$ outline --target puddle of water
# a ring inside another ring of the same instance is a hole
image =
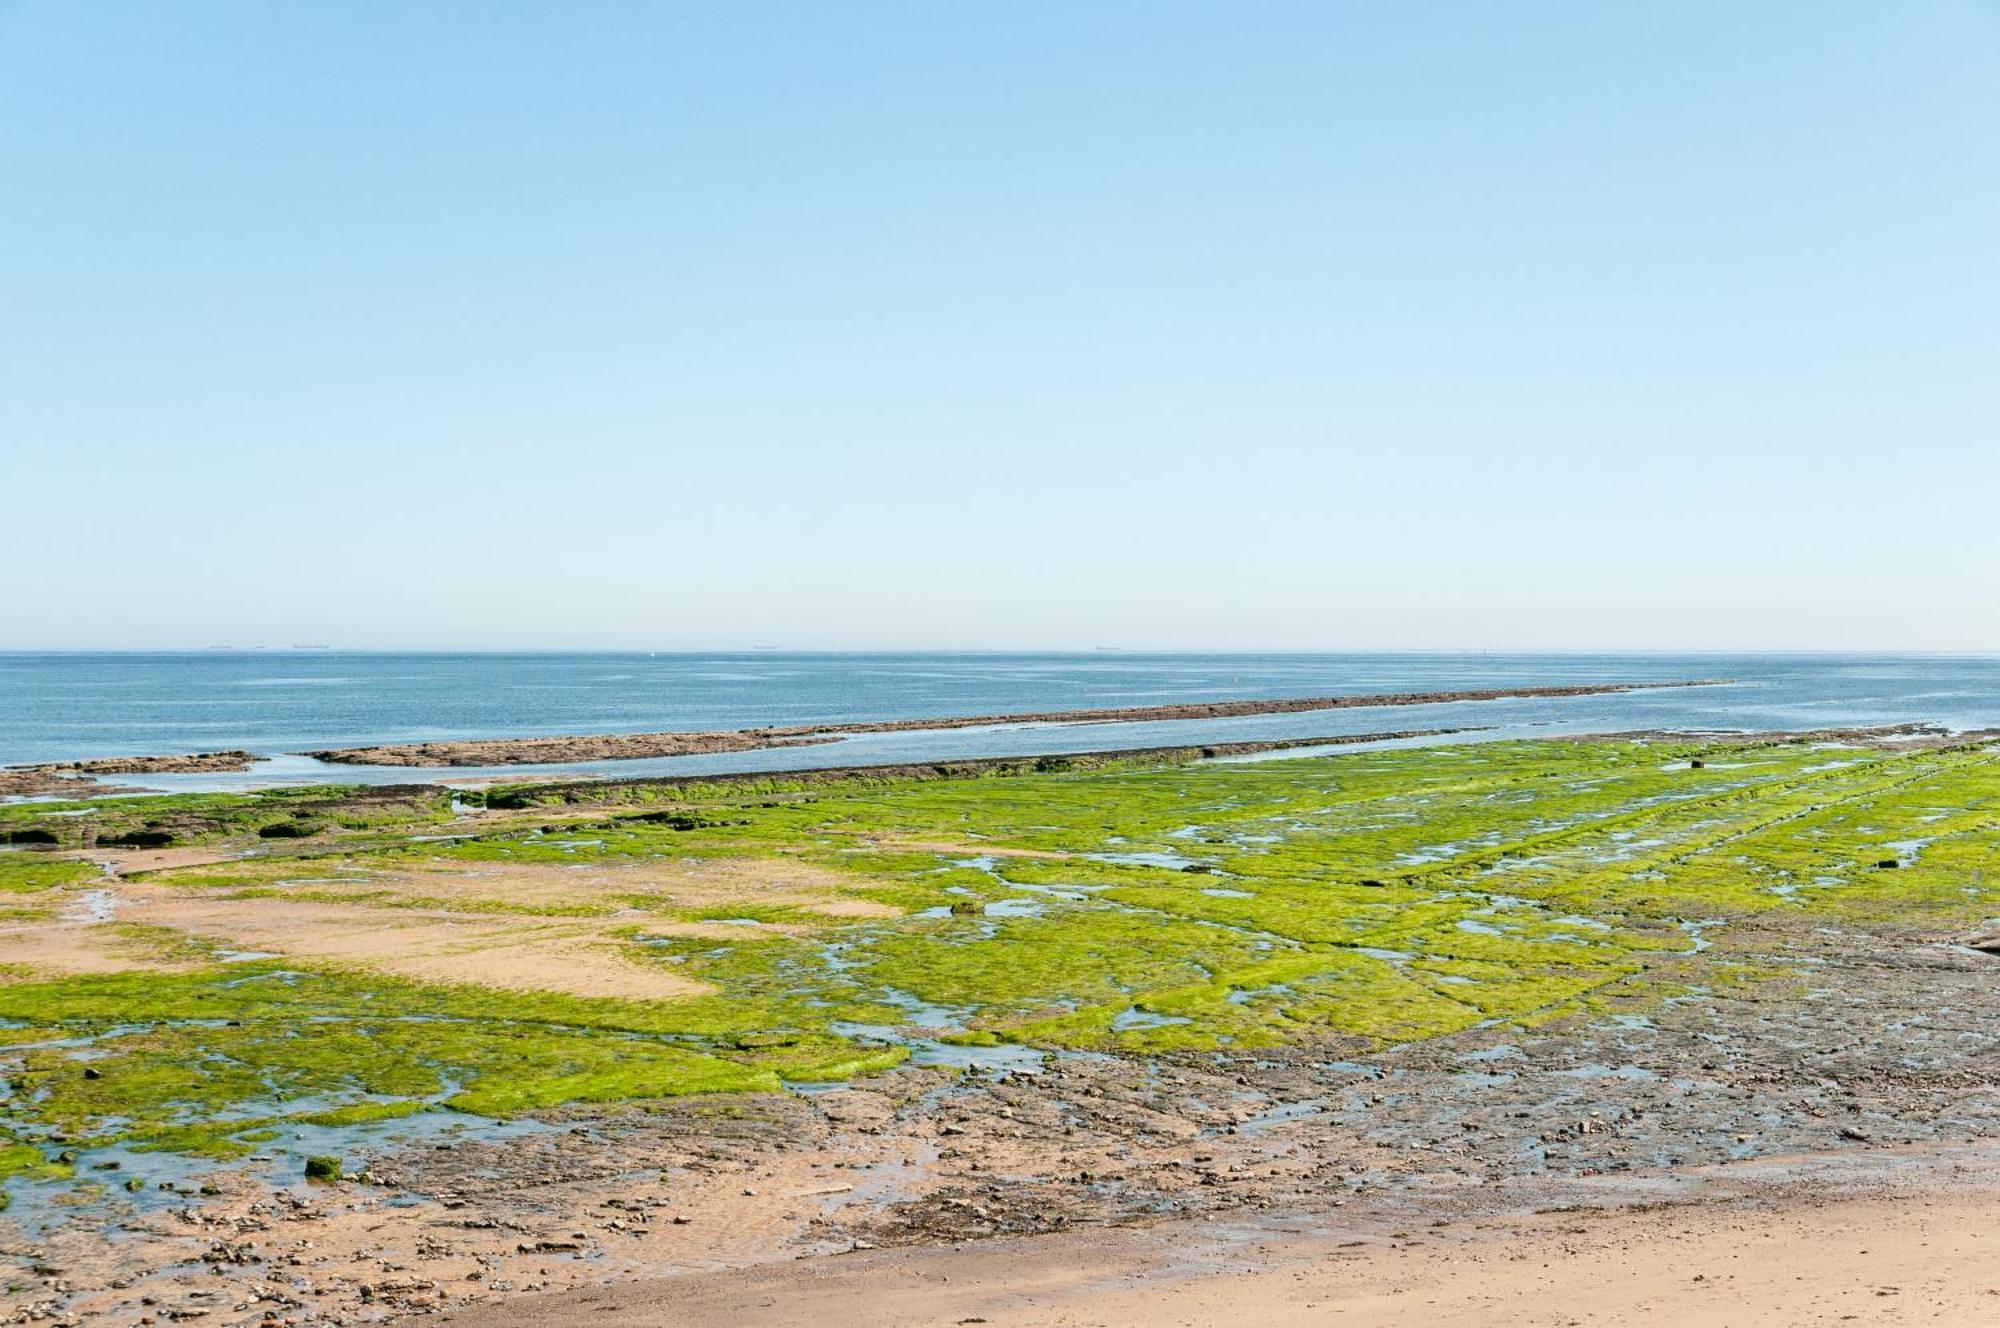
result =
[[[1893,851],[1893,856],[1905,867],[1913,865],[1927,846],[1934,842],[1935,837],[1925,837],[1894,841],[1885,841],[1882,847]]]
[[[1454,1081],[1469,1087],[1494,1087],[1509,1084],[1516,1081],[1517,1076],[1511,1072],[1499,1071],[1474,1071],[1458,1072],[1452,1076]]]
[[[1457,1058],[1462,1062],[1480,1063],[1519,1058],[1523,1053],[1516,1045],[1503,1043],[1479,1050],[1462,1054]]]
[[[1613,1066],[1601,1063],[1590,1063],[1551,1072],[1553,1076],[1583,1079],[1612,1078],[1630,1081],[1656,1082],[1660,1076],[1655,1072],[1635,1065]]]
[[[831,1025],[832,1030],[841,1036],[872,1043],[907,1047],[911,1051],[908,1064],[997,1073],[1003,1072],[1039,1074],[1049,1053],[1009,1042],[991,1046],[958,1045],[912,1034],[896,1026],[863,1024],[839,1021]],[[800,1091],[811,1091],[815,1086],[796,1084],[788,1086]],[[819,1091],[840,1085],[817,1085]]]
[[[1077,885],[1065,887],[1041,884],[1007,881],[1008,888],[1027,891],[1070,902],[1082,902],[1091,898],[1089,891],[1106,888],[1102,885]]]
[[[1189,1017],[1165,1015],[1130,1007],[1114,1017],[1111,1027],[1114,1031],[1121,1032],[1189,1024]]]
[[[110,921],[115,917],[117,906],[117,896],[113,890],[101,888],[83,891],[75,895],[70,903],[60,914],[60,921],[94,923]]]
[[[1277,983],[1253,988],[1241,988],[1233,989],[1226,998],[1231,1004],[1244,1005],[1258,999],[1292,994],[1293,989],[1289,984]]]
[[[120,1144],[97,1148],[79,1148],[73,1181],[10,1180],[3,1188],[10,1201],[6,1216],[36,1238],[77,1223],[76,1188],[93,1181],[106,1187],[100,1203],[115,1204],[141,1215],[185,1207],[188,1194],[202,1179],[224,1169],[251,1176],[275,1188],[307,1193],[309,1185],[303,1178],[303,1158],[315,1155],[343,1156],[352,1168],[364,1153],[411,1147],[480,1142],[502,1142],[563,1127],[532,1120],[498,1121],[442,1108],[402,1118],[340,1127],[298,1123],[272,1126],[277,1137],[258,1145],[258,1152],[247,1162],[224,1162],[168,1152],[139,1152]],[[105,1230],[115,1236],[120,1224],[106,1221]],[[131,1180],[138,1182],[137,1190],[124,1189]]]
[[[1256,1113],[1237,1124],[1238,1134],[1254,1136],[1286,1123],[1327,1114],[1329,1108],[1326,1099],[1309,1099],[1294,1102],[1278,1104]]]
[[[1721,919],[1684,920],[1677,925],[1690,939],[1692,953],[1701,953],[1707,950],[1712,944],[1705,934],[1707,930],[1724,925],[1725,920]]]
[[[1092,860],[1115,864],[1150,866],[1178,870],[1197,865],[1204,865],[1197,860],[1173,853],[1151,852],[1132,852],[1128,853],[1096,853],[1083,855]]]
[[[985,907],[985,915],[996,917],[1023,917],[1032,918],[1041,916],[1046,906],[1042,900],[1031,898],[1011,898],[989,902]]]

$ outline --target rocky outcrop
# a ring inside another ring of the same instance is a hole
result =
[[[332,763],[404,767],[464,767],[668,757],[786,747],[830,742],[847,735],[910,731],[934,731],[1016,724],[1093,724],[1197,720],[1355,708],[1599,695],[1662,688],[1711,685],[1697,681],[1503,688],[1419,693],[1376,693],[1298,698],[1252,699],[1134,707],[905,719],[703,732],[669,732],[435,742],[312,751],[303,754]]]
[[[51,773],[45,769],[0,769],[0,799],[33,798],[84,799],[112,794],[138,792],[134,789],[98,783],[83,775]]]
[[[256,757],[247,751],[225,751],[165,756],[124,756],[64,762],[13,765],[0,770],[0,798],[47,798],[80,799],[141,791],[137,789],[95,782],[96,776],[167,773],[233,772],[247,770]]]
[[[809,745],[834,741],[832,736],[802,737],[776,737],[749,731],[702,733],[653,733],[437,742],[313,751],[302,754],[332,763],[373,766],[431,768],[516,765],[684,756]]]
[[[67,762],[9,766],[9,771],[58,776],[230,772],[244,771],[258,758],[248,751],[227,751],[161,756],[126,756],[90,759]]]
[[[553,805],[646,802],[671,795],[678,789],[723,786],[748,793],[762,791],[788,793],[824,787],[1089,771],[1115,765],[1159,765],[1277,751],[1424,738],[1481,731],[1476,728],[1444,728],[1340,735],[1260,741],[1038,755],[740,773],[725,773],[531,783],[487,789],[483,799],[488,808],[513,810]]]

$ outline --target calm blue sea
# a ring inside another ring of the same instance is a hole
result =
[[[1482,725],[1494,736],[1670,727],[1786,729],[1925,721],[1961,728],[2000,726],[2000,658],[1955,656],[1521,655],[1229,655],[908,653],[904,654],[382,653],[307,650],[168,653],[0,653],[0,764],[243,747],[274,758],[246,775],[126,778],[119,782],[176,788],[226,788],[302,780],[410,780],[412,772],[325,766],[290,754],[309,748],[423,740],[623,731],[678,730],[1162,704],[1183,701],[1725,677],[1727,686],[1600,697],[1472,703],[1153,724],[1006,727],[948,732],[863,735],[816,748],[647,761],[511,768],[514,773],[584,769],[611,774],[761,769]]]

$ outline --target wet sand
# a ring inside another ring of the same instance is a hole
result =
[[[1330,1323],[1387,1327],[1474,1322],[1491,1327],[1644,1323],[1776,1328],[1835,1322],[1973,1324],[2000,1321],[2000,1277],[1992,1219],[2000,1207],[2000,1156],[1985,1150],[1902,1155],[1858,1169],[1826,1156],[1723,1168],[1699,1179],[1683,1202],[1647,1205],[1627,1187],[1605,1186],[1598,1205],[1393,1232],[1374,1224],[1302,1219],[1221,1220],[990,1242],[967,1247],[873,1251],[516,1300],[446,1316],[462,1328],[542,1328],[597,1316],[635,1328],[902,1326],[981,1323],[1021,1328],[1178,1325],[1257,1328]]]

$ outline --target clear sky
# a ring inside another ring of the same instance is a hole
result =
[[[1991,2],[1439,3],[437,3],[0,0],[0,647],[270,644],[605,647],[2000,648],[2000,8]]]

